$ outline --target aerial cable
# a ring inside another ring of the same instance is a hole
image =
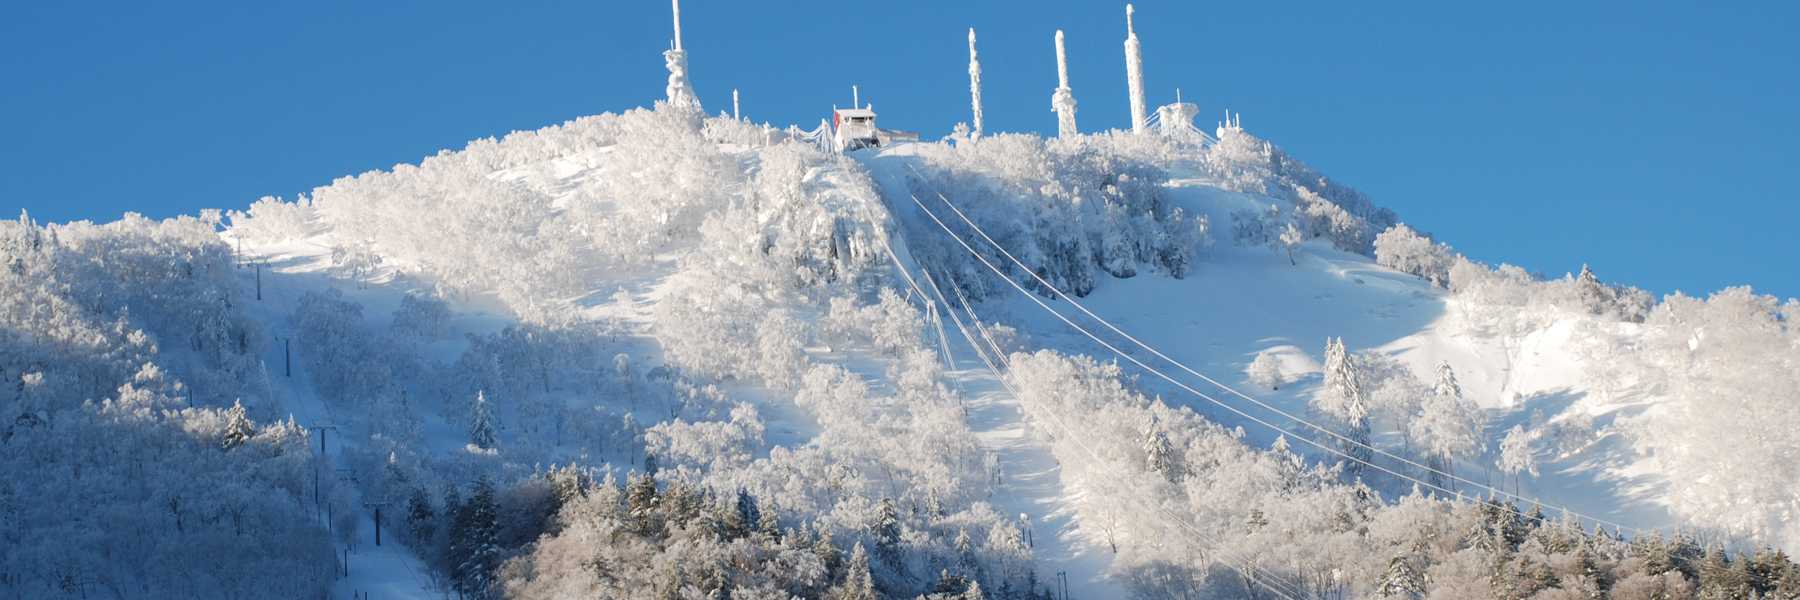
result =
[[[1006,390],[1019,400],[1021,408],[1040,421],[1054,424],[1064,432],[1064,437],[1073,441],[1093,459],[1089,462],[1100,470],[1117,474],[1118,470],[1108,465],[1103,458],[1065,423],[1059,418],[1045,414],[1041,414],[1025,400],[1025,396],[1018,391],[975,341],[975,336],[971,335],[967,328],[949,305],[941,290],[932,279],[928,270],[921,268],[922,272],[938,297],[946,306],[964,337],[975,347],[978,356]],[[1162,513],[1176,521],[1176,523],[1214,547],[1215,553],[1231,557],[1230,547],[1220,540],[1215,539],[1189,522],[1182,516],[1174,513],[1160,503],[1141,496],[1141,490],[1132,489],[1132,498],[1141,506],[1146,506]],[[953,285],[953,289],[981,335],[982,341],[986,342],[995,359],[1006,366],[1007,371],[1011,371],[1011,365],[1005,354],[998,346],[976,316],[962,292]],[[1271,577],[1286,586],[1286,590],[1273,586],[1270,582],[1254,579],[1250,580],[1289,600],[1306,595],[1296,589],[1291,582],[1287,582]],[[925,293],[900,262],[891,247],[883,239],[883,244],[909,284],[924,297]],[[1227,565],[1242,576],[1243,569]],[[913,201],[924,208],[916,197],[912,197]],[[1249,565],[1250,561],[1237,558],[1242,563]],[[933,219],[937,220],[936,215],[932,214]],[[944,224],[939,220],[940,227]]]
[[[993,363],[987,360],[985,353],[980,352],[979,345],[977,349],[984,362],[1008,391],[1020,400],[1020,406],[1040,421],[1051,423],[1063,430],[1065,437],[1075,442],[1091,457],[1094,464],[1104,471],[1119,472],[1106,464],[1103,458],[1065,423],[1061,419],[1042,414],[1032,408],[1029,403],[1025,401],[1023,394],[1013,387],[1005,375],[1001,373]],[[1174,513],[1160,503],[1140,497],[1133,497],[1142,506],[1147,506],[1166,515],[1176,521],[1176,523],[1203,540],[1213,545],[1216,553],[1229,556],[1231,555],[1230,547],[1219,540],[1213,538],[1190,523],[1180,515]],[[974,325],[981,331],[982,338],[989,344],[991,350],[1002,363],[1006,364],[1009,371],[1011,370],[1011,365],[997,345],[987,333],[977,318]],[[1296,597],[1281,589],[1275,587],[1266,581],[1258,580],[1253,580],[1258,584],[1283,597],[1291,600]],[[969,312],[972,319],[975,315],[969,306],[966,297],[961,296],[961,290],[951,286],[962,301],[965,310]],[[967,329],[963,328],[964,336],[974,344],[974,336],[969,336]],[[936,215],[926,209],[927,213],[943,227],[942,221],[937,219]],[[914,196],[913,201],[924,209],[924,205]],[[1236,567],[1231,567],[1235,571],[1239,571],[1242,576],[1242,570]],[[1250,561],[1239,559],[1247,565]],[[961,328],[960,317],[956,319]],[[1295,591],[1290,586],[1287,591]],[[985,262],[985,258],[980,257],[977,253],[977,258],[981,258]],[[994,266],[989,263],[990,269]],[[1304,597],[1303,593],[1297,595]],[[1292,586],[1291,582],[1286,584]],[[940,299],[942,297],[939,290]],[[910,276],[906,279],[911,280]],[[1134,488],[1132,491],[1137,492]]]
[[[1077,456],[1102,471],[1120,475],[1119,469],[1110,465],[1065,422],[1048,411],[1037,411],[1012,384],[1009,378],[995,367],[975,343],[975,338],[964,328],[963,333],[983,356],[983,361],[1008,391],[1019,400],[1021,408],[1040,421],[1052,424],[1063,431],[1063,437],[1075,442],[1091,459]],[[1129,487],[1131,499],[1142,507],[1149,507],[1176,521],[1176,524],[1213,546],[1215,553],[1228,557],[1248,566],[1252,562],[1233,553],[1230,546],[1194,526],[1187,518],[1170,510],[1153,498],[1146,498],[1140,489]],[[976,316],[962,292],[951,286],[989,349],[1011,372],[1011,363]],[[1280,583],[1284,587],[1278,588],[1269,581],[1245,578],[1285,598],[1304,597],[1304,593],[1282,578],[1271,576],[1275,583]],[[1243,576],[1244,569],[1228,564],[1226,565]]]
[[[1400,462],[1519,501],[1527,501],[1525,497],[1440,471],[1352,439],[1257,400],[1192,369],[1131,336],[1091,311],[1045,280],[990,237],[941,193],[935,194],[981,237],[1030,275],[1040,284],[1049,289],[1087,315],[1123,337],[1183,370],[1265,409],[1288,418],[1352,445],[1359,446]],[[1293,433],[1238,409],[1180,382],[1106,342],[1046,304],[973,249],[917,198],[912,200],[967,250],[987,266],[1046,310],[1091,339],[1139,366],[1187,391],[1216,404],[1244,418],[1284,433]],[[1437,485],[1400,473],[1319,443],[1305,436],[1294,434],[1300,439],[1318,448],[1352,461],[1447,494],[1460,494]],[[1641,534],[1644,530],[1580,514],[1568,509],[1533,501],[1537,505],[1560,509],[1567,514],[1622,529],[1630,529]],[[909,163],[907,167],[924,181],[924,176]]]

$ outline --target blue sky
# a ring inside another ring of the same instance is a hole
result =
[[[1150,102],[1171,103],[1178,87],[1209,127],[1228,109],[1243,114],[1243,125],[1478,260],[1516,264],[1556,276],[1589,263],[1604,280],[1699,296],[1735,284],[1786,297],[1800,296],[1800,198],[1791,181],[1800,164],[1800,4],[1788,2],[1213,3],[1137,1]],[[5,3],[0,12],[0,210],[28,209],[40,221],[112,220],[129,210],[156,217],[243,206],[266,194],[290,198],[345,175],[407,163],[475,139],[648,104],[663,95],[662,51],[671,37],[666,2],[325,2]],[[744,116],[777,124],[815,125],[858,84],[886,127],[916,129],[935,139],[968,118],[966,28],[979,33],[988,130],[1053,133],[1054,30],[1065,30],[1083,130],[1126,126],[1123,2],[721,2],[690,0],[682,7],[694,85],[709,111],[729,110],[731,89],[741,89]]]

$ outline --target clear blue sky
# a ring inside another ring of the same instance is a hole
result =
[[[1513,263],[1556,276],[1590,263],[1604,280],[1700,295],[1734,284],[1785,297],[1800,296],[1800,197],[1793,184],[1800,161],[1800,4],[1789,2],[1702,3],[1634,2],[1176,2],[1137,2],[1151,104],[1172,102],[1178,87],[1209,127],[1228,109],[1241,113],[1246,126],[1479,261]],[[112,220],[129,210],[160,218],[209,208],[242,208],[262,195],[291,197],[342,176],[404,164],[475,139],[649,104],[664,94],[661,53],[671,37],[667,2],[193,2],[8,2],[0,11],[0,212],[26,208],[40,221]],[[689,2],[682,7],[694,85],[709,111],[729,110],[731,89],[741,89],[745,116],[779,125],[814,125],[859,84],[886,126],[941,136],[968,117],[965,35],[971,25],[979,33],[989,131],[1055,132],[1049,99],[1055,84],[1053,31],[1066,30],[1081,126],[1087,130],[1126,126],[1123,2]]]

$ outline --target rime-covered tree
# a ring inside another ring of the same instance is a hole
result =
[[[1369,422],[1370,410],[1359,367],[1348,353],[1341,339],[1328,340],[1324,370],[1324,389],[1313,401],[1314,410],[1338,422],[1341,428],[1338,444],[1342,452],[1349,457],[1347,469],[1356,474],[1372,457]]]
[[[841,596],[841,600],[876,600],[877,596],[875,592],[868,555],[859,541],[853,548],[847,568]]]
[[[1147,422],[1139,440],[1147,469],[1171,479],[1175,477],[1172,462],[1174,458],[1174,448],[1167,435],[1160,429],[1158,419],[1153,415]]]
[[[1424,580],[1404,556],[1394,556],[1389,562],[1387,569],[1376,581],[1374,586],[1378,597],[1413,599],[1421,598],[1428,591]]]
[[[1427,458],[1427,463],[1433,470],[1431,478],[1434,485],[1445,485],[1438,471],[1454,476],[1454,464],[1457,459],[1470,456],[1481,447],[1485,416],[1476,406],[1464,399],[1452,368],[1447,361],[1438,364],[1433,391],[1422,400],[1418,413],[1409,424],[1409,432]]]
[[[488,598],[493,580],[493,572],[504,549],[499,544],[500,523],[494,485],[484,476],[477,481],[474,494],[468,502],[459,506],[455,514],[450,536],[450,572],[453,588],[466,598]]]
[[[1270,352],[1260,352],[1248,367],[1247,372],[1252,381],[1259,385],[1267,387],[1272,390],[1278,390],[1283,381],[1281,370],[1280,359],[1274,354]]]
[[[1535,478],[1538,474],[1538,461],[1531,445],[1538,437],[1536,431],[1527,430],[1523,424],[1518,424],[1508,431],[1500,444],[1500,455],[1497,463],[1502,472],[1515,478],[1515,494],[1520,492],[1519,473],[1526,472]]]
[[[256,435],[256,429],[253,423],[246,417],[244,408],[241,401],[235,401],[232,408],[226,414],[227,421],[223,443],[226,449],[235,448],[247,442]]]
[[[498,448],[499,442],[495,428],[493,408],[485,397],[485,391],[480,391],[471,409],[468,428],[471,443],[478,448],[489,450]]]

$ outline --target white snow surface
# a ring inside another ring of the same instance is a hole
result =
[[[1488,411],[1492,443],[1536,409],[1552,416],[1586,395],[1579,361],[1563,347],[1569,327],[1554,327],[1512,340],[1466,335],[1448,324],[1449,293],[1416,277],[1379,266],[1369,258],[1334,250],[1326,242],[1308,241],[1297,266],[1264,248],[1236,247],[1227,238],[1231,212],[1283,202],[1267,196],[1228,191],[1202,174],[1176,171],[1167,185],[1168,198],[1185,211],[1208,216],[1218,243],[1182,280],[1146,274],[1123,280],[1101,275],[1092,293],[1078,301],[1126,333],[1201,373],[1293,415],[1305,415],[1308,400],[1318,389],[1324,341],[1340,336],[1352,350],[1379,350],[1405,363],[1425,382],[1441,360],[1454,366],[1465,395]],[[1040,574],[1067,572],[1074,598],[1120,596],[1105,576],[1112,556],[1103,543],[1077,535],[1071,524],[1074,501],[1059,479],[1059,466],[1046,447],[1027,436],[1023,410],[953,328],[946,327],[955,361],[951,374],[966,393],[969,425],[1003,470],[1001,493],[990,500],[1002,513],[1029,515]],[[1602,439],[1580,452],[1545,460],[1541,477],[1524,479],[1522,496],[1615,523],[1648,529],[1676,524],[1663,498],[1664,483],[1609,423],[1650,406],[1643,401],[1592,407]],[[431,292],[433,280],[400,264],[385,263],[365,287],[327,275],[335,240],[328,230],[306,240],[242,247],[244,254],[267,261],[260,302],[253,309],[277,329],[277,338],[293,337],[287,321],[303,292],[335,287],[365,307],[366,326],[381,326],[406,293]],[[341,597],[368,591],[372,598],[436,598],[445,594],[432,586],[418,558],[394,540],[375,547],[372,529],[365,527],[336,591]],[[685,250],[663,248],[649,270],[596,287],[588,297],[605,298],[620,287],[633,294],[638,310],[624,314],[610,304],[591,304],[581,314],[594,319],[618,319],[626,332],[625,351],[646,364],[662,363],[661,350],[644,331]],[[1003,302],[982,304],[983,320],[1019,323],[1030,333],[1031,346],[1113,360],[1113,354],[1015,291]],[[464,333],[492,333],[518,320],[494,296],[478,292],[448,300],[453,314],[450,334],[424,348],[425,356],[452,362],[467,344]],[[721,385],[732,397],[754,403],[767,425],[767,446],[805,445],[819,426],[785,394],[736,381]],[[910,165],[921,165],[922,145],[902,143],[882,150],[852,152],[878,182],[891,207],[913,202],[900,174]],[[1257,425],[1143,372],[1138,382],[1172,405],[1186,405],[1227,426],[1243,426],[1247,437],[1265,448],[1284,432]],[[1164,364],[1113,333],[1102,337],[1195,388],[1285,429],[1290,440],[1302,430],[1292,421],[1251,405]],[[334,417],[312,392],[296,348],[293,377],[277,379],[287,387],[288,407],[302,424],[320,424]],[[435,406],[421,406],[429,445],[439,453],[461,452],[467,440],[461,427],[443,423]],[[554,176],[566,185],[558,200],[574,192],[607,147],[554,161]],[[1277,391],[1258,389],[1243,371],[1263,351],[1279,356],[1287,383]],[[809,358],[879,375],[881,364],[825,348],[806,348]],[[1456,474],[1497,487],[1511,484],[1477,463],[1457,464]],[[272,372],[281,371],[283,345],[276,341],[267,360]],[[1296,442],[1294,450],[1331,462],[1324,452]],[[1394,435],[1393,423],[1376,422],[1376,438]],[[253,297],[254,275],[240,270],[247,297]],[[1060,299],[1048,304],[1072,317],[1078,312]],[[902,240],[895,250],[906,269],[913,270]],[[327,452],[337,453],[338,438],[332,436]]]

